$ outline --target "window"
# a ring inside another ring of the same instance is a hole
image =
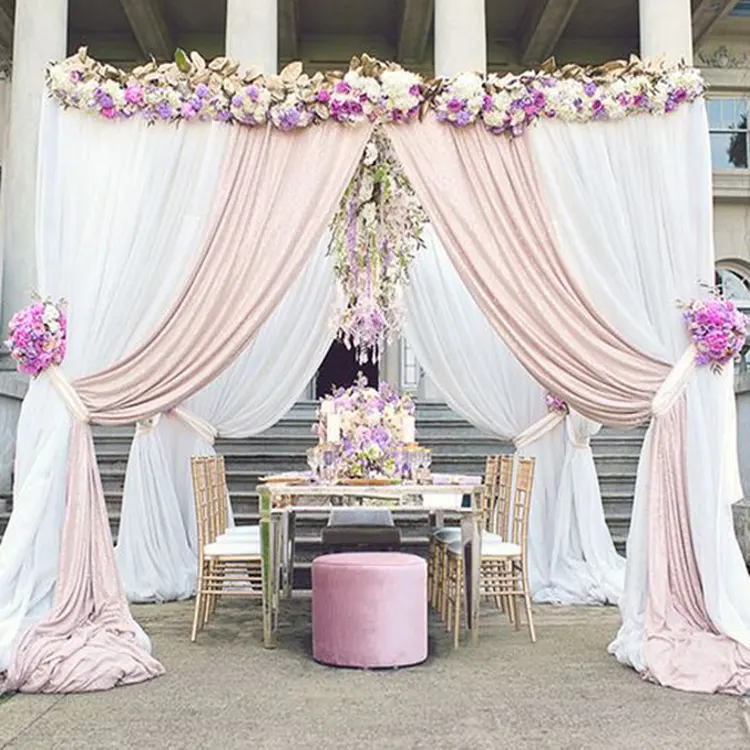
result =
[[[401,359],[400,388],[405,391],[410,392],[416,392],[419,386],[421,369],[413,350],[409,345],[405,338],[401,338]]]
[[[711,153],[713,168],[717,170],[748,169],[748,144],[750,140],[748,129],[748,106],[750,102],[750,97],[719,97],[707,99],[707,104],[710,134]]]
[[[718,264],[715,272],[717,289],[725,298],[733,300],[741,311],[750,316],[750,269],[746,269],[745,264],[741,262],[723,261]],[[739,371],[750,371],[750,347],[746,347],[742,355],[738,367]]]

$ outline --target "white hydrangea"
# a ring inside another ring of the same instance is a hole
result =
[[[483,81],[479,75],[472,73],[464,73],[455,78],[450,87],[452,92],[455,97],[463,100],[471,101],[480,98],[480,108],[483,95]]]

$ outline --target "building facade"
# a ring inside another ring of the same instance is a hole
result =
[[[267,72],[276,72],[291,60],[301,60],[307,70],[345,69],[352,55],[366,52],[381,59],[394,60],[425,75],[450,75],[465,71],[518,71],[537,66],[553,55],[559,63],[596,63],[633,54],[693,62],[702,69],[711,89],[708,107],[711,133],[717,279],[727,294],[750,301],[750,188],[748,111],[750,107],[750,0],[0,0],[0,201],[2,209],[2,290],[0,298],[3,330],[13,312],[25,304],[35,284],[34,225],[37,127],[46,64],[85,45],[94,57],[126,69],[150,59],[171,60],[175,47],[197,51],[206,58],[225,54]],[[439,399],[404,341],[391,345],[381,364],[380,375],[428,399]],[[15,423],[26,386],[6,356],[0,356],[0,430]],[[0,444],[0,492],[8,490],[13,445]]]

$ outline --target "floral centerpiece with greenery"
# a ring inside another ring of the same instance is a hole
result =
[[[404,420],[406,416],[413,417],[415,410],[414,403],[408,395],[400,395],[389,383],[381,382],[378,388],[368,387],[367,377],[360,373],[354,385],[348,388],[339,388],[323,399],[318,414],[318,422],[314,429],[322,443],[326,438],[325,413],[335,413],[341,420],[341,447],[339,473],[347,478],[399,478],[403,471],[403,450]]]

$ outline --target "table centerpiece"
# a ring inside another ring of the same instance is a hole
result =
[[[326,483],[343,483],[368,485],[404,482],[429,483],[431,452],[417,445],[415,435],[415,404],[408,395],[401,395],[388,382],[381,382],[377,388],[370,387],[365,376],[360,372],[354,385],[348,388],[339,388],[321,400],[314,428],[320,443],[308,452],[308,458],[314,477]]]

